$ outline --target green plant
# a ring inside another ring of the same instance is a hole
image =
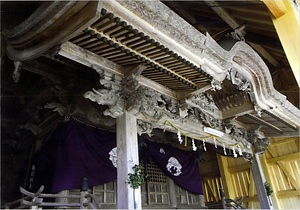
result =
[[[273,191],[271,186],[269,182],[268,184],[267,180],[264,184],[266,191],[267,195],[270,196],[272,195]]]
[[[127,180],[126,178],[126,183],[130,184],[133,189],[136,189],[145,183],[145,179],[148,177],[144,175],[143,176],[142,171],[143,167],[139,165],[135,164],[132,168],[134,171],[134,173],[130,173],[128,174],[129,178]]]

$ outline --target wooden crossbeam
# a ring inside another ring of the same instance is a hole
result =
[[[277,146],[282,144],[289,143],[295,141],[299,141],[299,136],[298,138],[292,137],[294,138],[286,138],[279,141],[273,142],[275,141],[271,139],[271,145],[269,146]]]
[[[289,197],[300,196],[300,191],[294,190],[282,190],[284,191],[280,191],[276,193],[279,198],[284,198]]]
[[[251,196],[248,197],[244,197],[241,201],[244,202],[249,202],[258,201],[258,196],[256,195],[254,196],[249,197]]]
[[[229,14],[227,10],[221,7],[218,2],[210,0],[205,0],[205,1],[209,7],[210,6],[212,10],[213,10],[234,30],[239,28],[240,26],[240,24]],[[250,42],[249,44],[263,57],[270,62],[273,66],[277,66],[278,62],[262,47],[256,44]],[[243,29],[239,29],[240,33],[244,35],[246,34],[246,31]]]
[[[298,160],[300,157],[300,152],[295,152],[297,153],[292,153],[290,154],[277,157],[267,159],[267,163],[270,164],[274,164],[281,161],[289,161]]]
[[[236,167],[232,167],[228,168],[229,173],[235,173],[243,171],[249,170],[250,166],[249,164],[243,164],[245,165],[241,165]]]

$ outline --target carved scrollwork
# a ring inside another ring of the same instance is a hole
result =
[[[100,73],[100,82],[104,87],[104,88],[96,90],[97,89],[92,89],[92,91],[88,91],[83,94],[83,97],[95,102],[99,104],[100,105],[107,105],[109,108],[104,111],[104,115],[107,116],[111,116],[112,118],[116,118],[120,116],[124,113],[124,105],[125,103],[122,91],[121,84],[121,78],[115,75],[106,73],[107,72],[103,71],[101,72]]]
[[[221,124],[221,120],[220,119],[216,119],[216,118],[204,112],[199,112],[199,116],[203,124],[203,125],[213,128],[220,128]]]
[[[260,107],[255,103],[254,108],[254,109],[257,113],[260,118],[263,110],[261,107]]]
[[[141,137],[142,134],[146,134],[151,137],[152,135],[153,125],[151,123],[145,122],[141,120],[138,119],[137,122],[137,127],[138,133]]]
[[[62,116],[66,115],[66,107],[64,106],[60,103],[54,102],[50,102],[52,103],[47,103],[44,107],[44,108],[49,109],[50,109],[55,112],[58,112],[59,115]]]
[[[248,162],[252,163],[253,158],[252,154],[248,153],[243,153],[243,156],[244,160],[248,161]]]
[[[261,126],[260,127],[249,132],[249,137],[248,135],[249,142],[253,145],[253,149],[255,153],[258,153],[259,155],[263,155],[265,151],[269,146],[270,145],[270,141],[268,137],[267,139],[262,132],[258,130],[260,130]]]
[[[215,113],[217,116],[219,111],[218,109],[211,94],[207,92],[204,93],[196,94],[191,97],[188,100],[187,98],[187,103],[194,107],[196,107],[205,112],[214,113]]]
[[[248,140],[248,134],[246,130],[244,128],[240,127],[237,126],[231,123],[224,123],[224,129],[225,133],[231,137],[235,142],[238,142],[242,144],[244,148],[250,149],[251,147],[251,145]]]
[[[238,88],[240,90],[248,92],[251,92],[252,90],[251,82],[245,77],[241,74],[235,69],[232,68],[229,72],[227,76],[228,79],[231,80],[232,84],[236,85]]]
[[[215,90],[213,91],[217,90],[221,90],[222,88],[222,82],[218,81],[214,79],[211,81],[212,90]]]
[[[140,113],[148,117],[154,121],[159,121],[163,116],[167,116],[168,118],[173,119],[178,118],[179,110],[178,102],[165,96],[154,90],[144,87],[139,87],[134,94],[130,96],[127,101],[127,109],[132,112],[136,114]]]

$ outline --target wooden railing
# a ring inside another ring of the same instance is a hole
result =
[[[39,190],[35,193],[30,192],[21,187],[20,188],[20,192],[24,195],[26,195],[24,197],[15,201],[6,204],[1,208],[7,209],[11,209],[22,208],[27,209],[31,208],[32,209],[36,209],[40,207],[61,207],[59,208],[68,207],[82,209],[101,209],[101,205],[100,203],[95,196],[87,191],[83,190],[80,193],[80,195],[72,195],[50,194],[43,194],[42,191],[44,190],[44,186],[41,186]],[[55,198],[53,199],[62,198],[76,198],[80,199],[80,202],[76,203],[69,203],[51,202],[47,202],[43,200],[46,198]]]

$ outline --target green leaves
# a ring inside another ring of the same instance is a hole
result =
[[[268,184],[267,180],[264,184],[266,191],[267,195],[270,196],[272,195],[273,191],[271,186],[269,182]]]
[[[142,171],[143,167],[139,165],[135,164],[132,168],[134,171],[134,173],[130,173],[128,174],[129,178],[127,180],[126,178],[126,183],[132,185],[130,186],[134,189],[137,189],[142,185],[145,183],[145,179],[148,177],[144,175],[143,176]]]

